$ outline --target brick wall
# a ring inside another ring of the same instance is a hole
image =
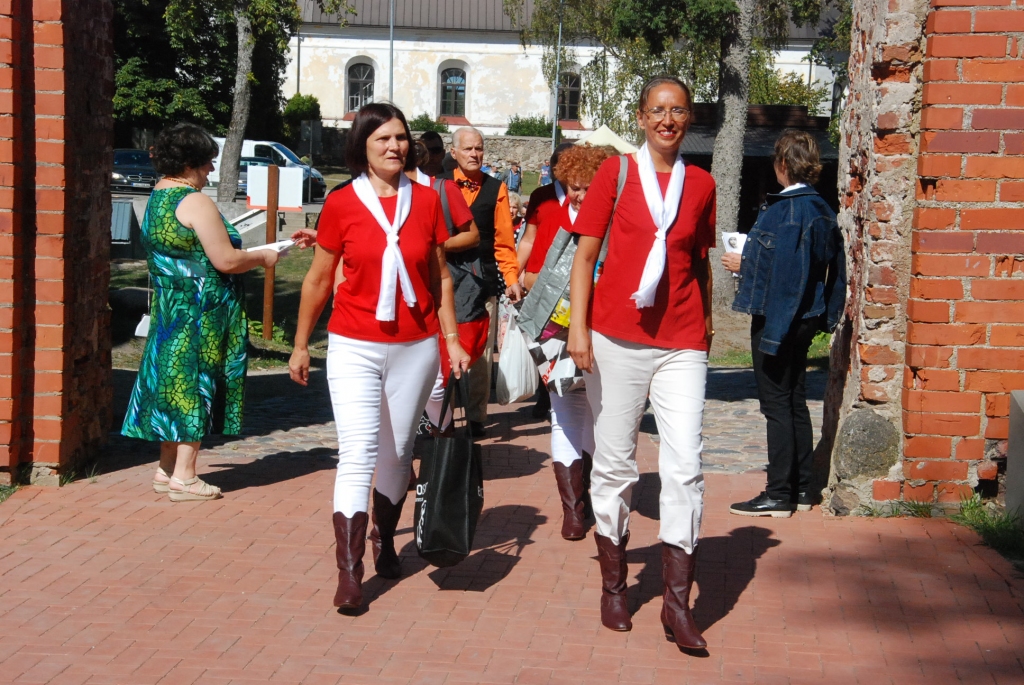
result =
[[[101,444],[110,424],[110,344],[107,300],[110,208],[108,185],[112,137],[112,7],[109,0],[0,0],[0,321],[0,478],[22,477],[40,482],[56,483],[57,472],[92,456]]]
[[[1024,388],[1024,151],[1024,4],[1022,0],[934,0],[927,18],[919,159],[908,314],[906,366],[903,371],[902,424],[905,435],[902,494],[897,483],[878,483],[879,499],[902,498],[953,504],[984,481],[996,478],[998,465],[990,459],[1005,455],[1009,390]]]

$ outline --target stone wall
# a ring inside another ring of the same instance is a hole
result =
[[[519,161],[524,169],[535,171],[539,171],[541,164],[549,159],[551,152],[551,139],[547,138],[512,136],[485,136],[485,160],[493,166],[503,168],[507,166],[507,160]],[[451,133],[441,134],[446,146],[451,146]]]
[[[109,170],[111,164],[113,65],[110,31],[113,10],[109,0],[14,0],[0,4],[0,180],[0,376],[0,479],[16,477],[56,485],[59,472],[95,455],[110,426],[110,339],[107,301],[110,223]]]
[[[923,48],[923,22],[927,0],[862,0],[854,4],[854,49],[850,61],[850,94],[844,115],[840,165],[841,223],[848,251],[849,300],[845,318],[833,347],[833,372],[827,392],[825,440],[816,460],[820,470],[831,461],[825,504],[840,514],[855,512],[860,505],[871,502],[873,480],[879,477],[901,478],[900,398],[906,329],[906,310],[910,276],[910,257]]]

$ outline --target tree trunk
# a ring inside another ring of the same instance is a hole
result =
[[[737,231],[740,194],[740,180],[743,161],[743,143],[746,126],[749,91],[749,62],[753,32],[753,20],[756,0],[737,0],[738,12],[733,29],[722,40],[719,87],[718,114],[719,123],[713,150],[712,174],[717,184],[717,225],[719,233],[719,248],[714,251],[711,261],[714,279],[713,306],[719,308],[731,306],[735,288],[734,280],[721,264],[722,242],[720,233]]]
[[[245,132],[250,114],[251,88],[250,81],[254,48],[254,40],[251,22],[247,10],[248,1],[244,0],[235,0],[234,10],[237,32],[237,60],[231,119],[222,154],[217,196],[218,202],[233,202],[238,188],[239,164]]]

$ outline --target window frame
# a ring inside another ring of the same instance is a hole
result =
[[[580,109],[582,97],[582,79],[580,73],[573,71],[565,71],[560,74],[557,96],[557,106],[556,113],[559,121],[580,121]],[[575,103],[569,103],[571,94],[575,94]],[[565,82],[570,78],[575,78],[575,84]],[[575,116],[569,116],[571,107],[574,111]]]
[[[439,76],[439,116],[466,117],[468,96],[468,71],[464,66],[452,65],[441,69]],[[461,72],[461,83],[448,81],[444,76],[453,72]],[[458,111],[459,99],[459,90],[461,90],[461,111]],[[452,104],[452,111],[445,111],[446,104]],[[450,91],[452,97],[446,97]]]
[[[346,113],[356,112],[363,106],[374,101],[376,86],[376,68],[373,64],[366,61],[356,61],[349,64],[346,69]],[[369,70],[369,79],[353,79],[352,72],[358,68],[364,68]],[[353,107],[353,100],[358,98],[358,106]],[[358,88],[353,88],[354,84],[360,84]],[[367,97],[366,90],[369,85],[369,92]]]

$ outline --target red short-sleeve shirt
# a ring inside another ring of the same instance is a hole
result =
[[[376,320],[376,309],[380,290],[382,257],[386,244],[386,234],[359,199],[351,185],[329,194],[321,213],[317,237],[318,244],[342,256],[344,280],[335,293],[333,311],[328,324],[328,331],[347,337],[374,342],[410,342],[438,334],[437,307],[430,288],[430,260],[434,259],[435,247],[448,239],[438,194],[431,189],[414,183],[412,189],[412,204],[409,216],[399,231],[399,246],[418,301],[412,308],[407,305],[401,294],[401,283],[397,285],[395,321],[386,322]],[[398,196],[380,199],[385,215],[393,220]]]
[[[542,270],[547,253],[559,229],[564,227],[568,232],[573,230],[568,210],[571,203],[567,201],[561,206],[555,201],[553,210],[543,212],[540,217],[532,250],[524,271],[538,273]]]
[[[549,214],[558,212],[564,206],[559,204],[555,187],[555,182],[536,188],[530,195],[525,219],[525,223],[539,226],[548,219]]]
[[[457,228],[474,220],[473,215],[459,187],[452,181],[446,179],[443,184],[446,193],[453,226]],[[431,189],[436,181],[436,177],[430,177]]]
[[[630,297],[638,288],[647,256],[654,242],[656,227],[646,204],[636,161],[629,155],[627,178],[611,227],[608,252],[600,278],[594,289],[590,322],[593,329],[608,336],[661,348],[707,350],[704,310],[699,286],[694,273],[694,262],[706,257],[709,249],[715,246],[716,196],[715,183],[709,172],[687,163],[680,209],[666,240],[667,256],[665,268],[652,306],[638,310]],[[602,164],[589,189],[573,228],[576,234],[604,238],[612,212],[620,163],[617,158],[610,158]],[[663,195],[671,175],[658,173]]]

